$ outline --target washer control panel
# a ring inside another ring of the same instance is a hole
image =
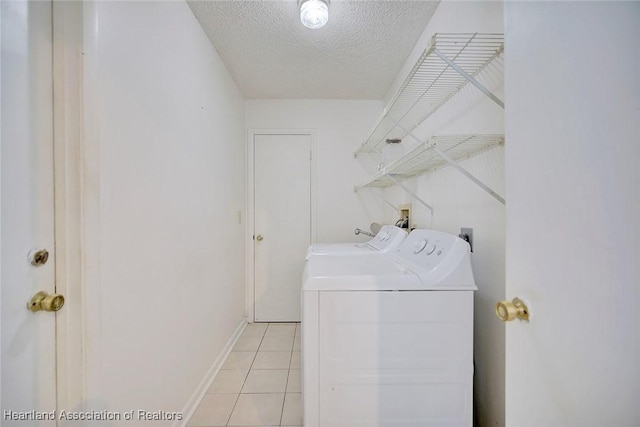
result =
[[[417,229],[412,231],[402,244],[394,251],[394,257],[398,262],[402,263],[406,260],[412,265],[420,269],[427,270],[431,270],[445,261],[448,255],[453,251],[460,252],[468,251],[468,243],[453,235],[433,230]]]
[[[440,239],[434,238],[429,239],[425,238],[415,241],[413,244],[413,254],[416,255],[420,254],[427,255],[431,255],[435,253],[436,256],[441,256],[444,252],[444,246]],[[401,251],[400,247],[397,251]]]
[[[395,249],[404,241],[407,236],[407,232],[403,229],[392,225],[383,225],[374,238],[370,240],[367,244],[372,247],[380,251],[391,250]]]

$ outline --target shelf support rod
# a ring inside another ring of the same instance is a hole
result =
[[[505,199],[495,192],[489,187],[476,177],[468,171],[457,162],[450,158],[443,152],[440,150],[433,144],[434,143],[430,144],[430,148],[443,159],[448,163],[459,171],[504,205],[505,203]],[[414,136],[413,132],[405,130],[400,124],[394,122],[396,125],[398,127],[405,132],[407,136],[409,136],[417,142],[417,143],[422,144],[418,137]],[[388,175],[387,176],[397,183],[398,182]]]
[[[400,211],[400,209],[394,205],[381,195],[376,192],[373,188],[369,188],[370,192],[375,195],[375,196],[381,200],[387,205],[392,208],[395,212],[399,213]]]
[[[433,52],[446,63],[450,66],[477,88],[491,99],[497,104],[504,109],[504,102],[501,100],[490,91],[473,77],[466,72],[459,66],[445,55],[437,49],[434,49]]]
[[[455,161],[447,156],[447,155],[436,147],[433,143],[431,147],[435,153],[460,172],[479,186],[488,193],[504,205],[505,203],[505,199],[495,192],[489,187],[468,171]]]
[[[390,173],[385,175],[394,182],[394,183],[402,188],[410,195],[416,200],[427,208],[428,208],[432,215],[433,213],[433,207],[427,203],[418,196],[404,185],[393,177]]]
[[[377,154],[381,154],[381,152],[376,149],[375,145],[373,145],[368,141],[376,129],[384,119],[388,113],[385,108],[382,115],[376,122],[373,129],[369,135],[361,145],[354,153],[354,159],[361,153],[365,146],[369,146],[371,152]]]

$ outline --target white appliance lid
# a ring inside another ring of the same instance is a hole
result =
[[[367,243],[328,243],[324,244],[320,243],[309,246],[306,257],[307,259],[312,255],[343,255],[353,253],[357,254],[360,253],[364,253],[376,251],[376,249],[372,247]]]
[[[394,250],[400,245],[407,235],[406,231],[398,227],[390,225],[384,225],[372,239],[364,243],[318,243],[310,245],[304,258],[308,260],[311,256],[318,255],[358,255],[364,253],[380,253]]]
[[[432,230],[414,230],[395,251],[387,255],[381,254],[354,255],[347,257],[332,256],[328,257],[312,257],[307,261],[303,275],[303,290],[477,290],[471,267],[468,243],[452,235]]]

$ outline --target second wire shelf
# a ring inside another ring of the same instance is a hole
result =
[[[397,160],[373,175],[366,181],[354,187],[355,192],[366,187],[389,187],[401,181],[449,164],[435,151],[434,147],[456,161],[471,157],[497,145],[504,144],[504,134],[469,134],[459,135],[437,135],[410,150]]]

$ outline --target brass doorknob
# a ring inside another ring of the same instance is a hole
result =
[[[260,233],[258,236],[257,234],[256,240],[258,241],[262,241],[264,238]]]
[[[63,307],[65,300],[63,296],[55,293],[50,295],[43,291],[40,291],[34,295],[30,300],[27,305],[28,309],[33,312],[42,311],[46,311],[55,312],[59,310]]]
[[[529,320],[529,312],[528,308],[524,302],[518,298],[514,298],[511,302],[507,301],[501,301],[496,304],[495,308],[496,314],[500,320],[505,321],[505,322],[514,320],[516,318],[527,321]]]

